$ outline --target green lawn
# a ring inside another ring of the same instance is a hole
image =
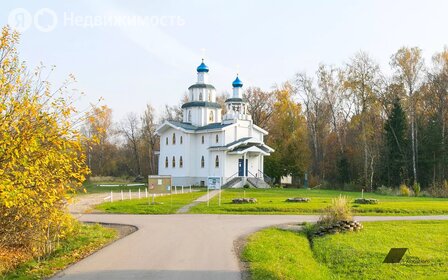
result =
[[[109,213],[118,213],[141,214],[171,214],[176,213],[178,209],[185,205],[189,204],[202,195],[207,193],[204,191],[194,191],[196,192],[189,193],[169,195],[160,197],[155,197],[153,205],[152,201],[153,201],[151,197],[148,198],[118,201],[114,202],[107,202],[96,206],[95,209]]]
[[[49,255],[45,257],[39,263],[34,259],[28,261],[20,265],[14,270],[4,274],[0,273],[0,279],[44,279],[49,277],[62,270],[71,264],[78,261],[88,255],[96,251],[116,238],[117,234],[116,230],[103,227],[99,225],[80,225],[75,234],[61,242],[60,247]]]
[[[362,232],[331,235],[320,238],[314,238],[312,249],[304,233],[295,233],[277,229],[267,229],[254,234],[249,238],[248,243],[243,253],[243,258],[250,263],[250,271],[253,279],[388,279],[448,279],[448,221],[395,221],[391,222],[365,222]],[[400,264],[382,264],[383,260],[391,247],[405,247],[410,248]]]
[[[132,192],[136,192],[139,188],[143,193],[146,187],[147,186],[127,186],[127,184],[136,184],[138,183],[133,183],[113,182],[97,182],[93,183],[84,183],[83,186],[85,190],[85,192],[82,190],[78,191],[77,194],[82,195],[82,194],[103,193],[110,193],[111,191],[115,192],[119,192],[123,190],[125,192],[131,190]],[[110,185],[108,186],[98,186],[100,185]],[[112,186],[114,185],[120,185],[118,186]]]
[[[341,194],[349,197],[353,199],[361,197],[361,193],[330,190],[281,189],[228,189],[222,192],[222,203],[220,208],[218,205],[218,197],[212,199],[208,207],[204,202],[190,209],[190,213],[210,213],[233,214],[315,214],[320,212],[331,203],[332,198],[338,197]],[[379,200],[379,204],[375,205],[368,205],[352,204],[352,209],[355,215],[427,215],[448,214],[448,199],[439,198],[391,196],[365,193],[364,197],[371,198],[375,198]],[[258,203],[254,204],[232,204],[231,199],[244,196],[257,198]],[[312,199],[309,203],[291,203],[285,202],[285,199],[291,197],[307,197]]]

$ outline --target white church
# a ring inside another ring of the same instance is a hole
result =
[[[237,76],[233,84],[233,96],[225,101],[227,114],[223,115],[221,107],[216,101],[216,89],[208,82],[209,68],[202,62],[197,68],[197,82],[189,87],[188,102],[182,105],[183,115],[182,122],[167,120],[156,131],[160,138],[159,175],[169,175],[172,179],[172,185],[180,186],[195,185],[206,185],[214,187],[241,187],[246,184],[261,188],[270,187],[264,180],[264,157],[275,151],[264,143],[264,137],[268,132],[254,124],[242,94],[243,83]]]

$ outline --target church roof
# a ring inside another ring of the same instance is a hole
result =
[[[241,98],[229,98],[224,101],[226,102],[241,102],[246,101]]]
[[[257,152],[257,151],[267,155],[274,151],[275,150],[263,143],[263,142],[252,137],[244,137],[229,143],[224,146],[213,146],[208,149],[226,150],[232,153],[238,154],[242,152]]]
[[[183,128],[183,129],[191,131],[201,131],[206,130],[219,129],[227,126],[232,124],[213,123],[205,126],[195,126],[189,123],[181,122],[176,121],[168,120],[169,123],[177,127]]]
[[[183,104],[181,108],[197,107],[201,107],[218,108],[222,108],[220,107],[222,106],[215,102],[197,101],[191,101],[193,102],[188,102]]]
[[[191,85],[188,89],[199,88],[216,89],[215,88],[213,85],[209,84],[195,84]]]

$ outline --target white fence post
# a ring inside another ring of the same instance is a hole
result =
[[[145,189],[145,197],[148,198],[148,192],[146,188]]]
[[[138,198],[141,199],[140,187],[138,190]]]
[[[132,194],[130,188],[129,190],[129,200],[133,199],[132,198]]]
[[[181,192],[183,195],[184,191],[184,186],[182,184],[181,188]]]
[[[111,202],[113,202],[113,193],[111,190],[110,201]]]
[[[190,192],[191,194],[192,190],[191,185],[189,186]]]
[[[123,202],[124,198],[123,189],[122,191],[121,189],[121,199]]]
[[[173,186],[175,187],[175,194],[177,194],[177,186]]]

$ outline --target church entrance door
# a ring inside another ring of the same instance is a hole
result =
[[[238,176],[243,177],[246,172],[245,176],[248,176],[248,167],[247,169],[248,163],[248,159],[246,159],[246,163],[244,165],[244,161],[243,159],[239,159],[238,164]],[[245,173],[244,170],[244,168],[245,169]],[[245,167],[246,165],[246,169]]]

